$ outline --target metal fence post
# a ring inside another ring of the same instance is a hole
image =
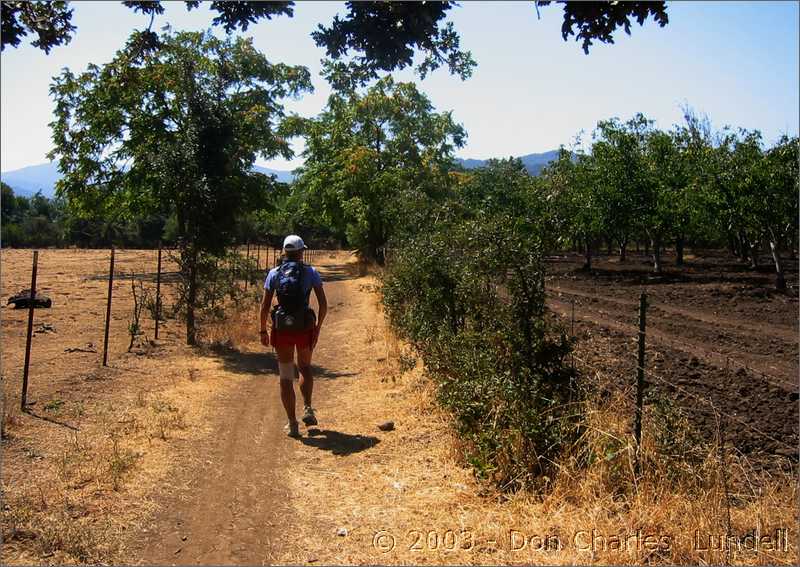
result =
[[[248,238],[246,245],[246,251],[245,266],[244,270],[246,275],[245,278],[245,286],[244,288],[247,292],[249,282],[251,275],[249,264],[250,252],[250,242]]]
[[[113,287],[115,250],[112,245],[111,252],[109,274],[108,288],[106,317],[104,335],[103,366],[107,366],[108,344],[109,331],[111,314],[111,308]]]
[[[160,313],[160,284],[161,278],[162,256],[162,244],[159,239],[157,266],[156,289],[155,321],[155,339],[158,340]]]
[[[646,312],[647,302],[646,293],[642,292],[640,296],[638,346],[637,375],[636,405],[634,427],[634,434],[636,447],[635,474],[639,475],[641,466],[640,460],[642,419],[644,387],[645,349],[646,325]]]
[[[21,397],[21,410],[25,411],[27,400],[27,394],[29,370],[31,348],[32,336],[32,329],[34,313],[34,306],[36,291],[36,286],[38,263],[38,249],[33,254],[33,259],[31,281],[29,310],[28,317],[26,344]]]

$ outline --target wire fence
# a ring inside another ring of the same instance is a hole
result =
[[[634,416],[634,437],[638,452],[641,442],[641,417],[643,394],[649,379],[657,382],[669,389],[673,389],[702,404],[710,410],[716,422],[724,424],[725,420],[735,422],[748,431],[759,437],[796,452],[797,448],[796,443],[790,443],[771,434],[721,407],[710,398],[686,388],[648,367],[644,362],[643,352],[647,335],[646,324],[646,299],[643,291],[640,306],[638,338],[637,342],[639,350],[634,367],[636,374],[636,381],[632,378],[623,393],[626,397],[635,391],[636,409]],[[798,386],[780,378],[759,372],[741,363],[742,368],[749,370],[754,376],[775,387],[796,390]],[[586,370],[613,383],[620,381],[598,369],[596,363],[591,363],[573,352],[571,356],[583,365]],[[570,317],[570,334],[575,338],[575,300],[571,299],[569,314],[561,314]],[[620,325],[631,328],[631,335],[637,330],[631,326],[620,322]]]
[[[114,334],[135,332],[132,322],[125,327],[116,325],[112,334],[112,325],[115,303],[115,295],[119,295],[119,280],[131,280],[132,285],[137,277],[135,270],[127,273],[120,266],[120,260],[129,259],[125,256],[140,256],[142,251],[133,251],[111,248],[108,252],[108,267],[105,276],[94,274],[83,279],[107,283],[104,299],[102,352],[90,342],[84,347],[66,347],[64,353],[97,353],[101,367],[109,366],[110,345],[115,339]],[[44,305],[44,295],[36,284],[41,282],[42,277],[51,275],[41,269],[39,250],[32,250],[30,286],[16,295],[17,304],[28,308],[20,396],[20,410],[29,411],[28,389],[30,381],[35,378],[30,374],[36,353],[33,344],[37,308],[50,307],[49,301]],[[266,271],[280,264],[283,257],[281,249],[259,242],[233,246],[231,252],[244,263],[233,268],[235,285],[243,285],[245,291],[253,280],[266,276]],[[153,320],[154,338],[159,339],[160,324],[163,320],[163,286],[169,283],[173,284],[181,280],[180,265],[176,260],[178,249],[159,246],[154,257],[155,266],[154,281],[155,292]],[[307,249],[304,254],[304,260],[310,263],[322,258],[323,250]],[[177,271],[165,272],[165,257]],[[50,323],[40,323],[43,330],[55,332]],[[142,298],[136,296],[136,288],[132,286],[134,304]],[[54,276],[63,276],[64,272],[59,269]],[[81,261],[81,268],[87,268],[87,261]],[[52,349],[53,345],[51,337],[47,345]],[[73,302],[87,298],[73,297]],[[144,279],[145,273],[139,272],[138,277]],[[76,336],[68,336],[68,340],[74,340]],[[70,318],[75,320],[75,315],[71,313]],[[79,255],[80,251],[71,251]],[[98,312],[86,310],[93,314]]]

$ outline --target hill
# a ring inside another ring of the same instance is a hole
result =
[[[17,195],[29,197],[41,190],[44,196],[52,199],[55,195],[55,184],[61,177],[56,161],[42,164],[30,166],[19,169],[0,173],[0,179],[11,187]],[[254,165],[254,170],[260,173],[275,175],[278,181],[287,183],[292,181],[294,177],[290,171],[277,170]]]
[[[55,162],[44,163],[44,164],[29,166],[19,169],[0,173],[0,178],[14,190],[16,194],[29,197],[39,191],[45,196],[51,198],[55,195],[55,184],[60,179],[61,175]],[[519,157],[531,175],[538,175],[544,166],[557,157],[558,149],[542,153],[532,153]],[[256,165],[253,169],[257,172],[270,175],[275,175],[278,181],[288,183],[294,179],[293,172],[268,168]],[[468,169],[472,169],[485,166],[488,160],[482,159],[457,158],[458,163]]]
[[[535,176],[540,174],[542,169],[549,163],[557,158],[559,150],[552,150],[541,153],[533,153],[525,155],[519,157],[530,174]],[[465,169],[472,169],[485,166],[488,160],[478,159],[466,159],[458,158],[457,160]]]
[[[14,190],[15,194],[30,197],[40,190],[44,196],[51,198],[55,195],[54,189],[56,181],[62,177],[55,161],[43,164],[25,167],[20,169],[0,173],[0,179]]]

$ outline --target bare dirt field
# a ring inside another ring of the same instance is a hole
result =
[[[715,535],[727,529],[716,482],[704,494],[689,496],[642,483],[630,501],[604,489],[603,478],[567,479],[549,494],[501,494],[474,477],[449,419],[434,403],[434,387],[408,349],[392,336],[380,312],[377,282],[347,252],[323,253],[312,261],[322,272],[330,310],[314,359],[317,378],[313,400],[321,423],[315,428],[303,428],[300,441],[284,436],[274,354],[257,343],[257,303],[245,303],[223,323],[205,328],[203,347],[185,347],[181,325],[168,319],[158,342],[126,354],[131,281],[116,283],[108,369],[101,366],[108,251],[42,251],[39,288],[54,299],[52,310],[37,309],[35,322],[47,324],[34,338],[29,400],[35,401],[30,414],[18,412],[26,311],[2,308],[5,436],[2,442],[3,563],[248,564],[331,564],[722,563],[797,563],[798,550],[794,531],[786,547],[768,553],[699,551],[692,537],[696,530]],[[665,341],[649,336],[648,363],[675,382],[674,398],[691,407],[691,393],[734,405],[725,381],[738,380],[736,415],[785,443],[797,438],[797,388],[760,385],[751,369],[741,377],[732,363],[723,381],[714,358],[699,356],[711,344],[741,364],[758,364],[781,380],[796,381],[797,325],[797,299],[769,294],[732,306],[703,297],[704,286],[748,297],[753,282],[664,282],[647,285],[653,306],[649,320]],[[615,270],[600,261],[597,279],[575,271],[576,263],[553,260],[554,277],[548,281],[554,309],[568,315],[575,297],[579,356],[625,385],[633,373],[635,307],[640,285],[646,266],[631,268],[640,275],[600,277]],[[781,477],[749,497],[740,496],[729,513],[731,529],[738,534],[793,527],[797,500],[795,477]],[[2,300],[29,284],[31,251],[2,251]],[[607,546],[608,538],[642,533],[671,537],[668,548],[655,555],[639,546]],[[156,254],[151,251],[120,251],[116,259],[120,273],[130,269],[153,275]],[[693,355],[678,323],[683,316],[693,333],[705,332],[710,317],[732,341],[720,343],[709,333]],[[762,325],[784,353],[772,360],[746,341]],[[745,450],[780,457],[782,448],[738,431],[735,442]],[[595,304],[577,293],[604,294],[615,301]],[[97,352],[64,351],[91,342]],[[555,285],[571,288],[573,295],[556,296]],[[379,431],[378,423],[393,420],[394,431]],[[668,312],[669,307],[695,313],[695,318]],[[669,316],[673,326],[659,326],[659,316]],[[152,339],[152,321],[144,317],[145,330]],[[538,546],[545,537],[559,546]],[[788,280],[796,286],[796,268]],[[620,431],[630,426],[626,415]]]
[[[568,329],[572,324],[573,305],[579,358],[584,365],[615,378],[619,385],[632,385],[635,379],[639,299],[641,291],[647,293],[647,386],[659,395],[674,400],[691,414],[691,421],[709,438],[714,438],[718,415],[722,415],[730,442],[743,453],[773,455],[797,459],[798,435],[798,307],[797,262],[788,263],[788,293],[776,293],[770,263],[756,272],[722,252],[708,252],[688,257],[684,269],[676,268],[669,257],[663,276],[654,277],[649,259],[635,253],[623,264],[616,258],[596,257],[591,271],[580,270],[584,258],[573,255],[550,258],[546,285],[549,306],[560,315]]]

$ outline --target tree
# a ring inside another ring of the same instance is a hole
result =
[[[737,145],[736,150],[746,155],[740,159],[746,160],[745,172],[739,175],[742,214],[748,227],[747,232],[753,235],[753,240],[768,241],[776,272],[776,290],[786,290],[785,278],[780,255],[780,248],[782,243],[788,240],[793,247],[793,235],[797,235],[798,217],[798,141],[784,136],[773,148],[762,152],[760,135],[757,131],[748,134]]]
[[[351,53],[357,53],[351,67],[360,71],[362,78],[376,78],[379,71],[388,73],[412,66],[415,52],[422,53],[423,60],[416,69],[422,76],[443,65],[447,65],[451,73],[467,78],[475,64],[469,52],[462,51],[459,45],[460,39],[451,22],[445,22],[447,12],[458,4],[450,1],[406,2],[362,2],[348,1],[346,17],[337,16],[329,26],[319,25],[312,35],[317,45],[325,48],[329,57],[339,59]],[[631,18],[643,25],[651,16],[662,28],[669,22],[665,2],[591,2],[563,1],[563,16],[562,35],[565,41],[572,35],[581,41],[584,52],[588,53],[593,41],[613,43],[613,32],[621,27],[630,35]],[[72,10],[67,8],[67,2],[24,2],[2,1],[2,50],[7,46],[17,47],[26,34],[35,33],[38,37],[32,44],[48,53],[52,47],[69,42],[75,29],[71,24]],[[213,25],[222,25],[227,32],[242,30],[264,18],[293,15],[294,2],[213,1],[210,8],[220,14],[213,19]],[[165,12],[161,1],[122,1],[126,7],[150,17],[151,27],[154,17]],[[188,10],[199,7],[199,0],[183,2]],[[536,10],[552,2],[536,0]]]
[[[281,129],[286,117],[279,100],[312,88],[306,68],[271,63],[246,39],[220,41],[208,33],[166,33],[159,38],[159,48],[153,49],[141,32],[135,32],[111,62],[101,67],[94,65],[76,77],[68,68],[55,78],[50,90],[56,102],[55,120],[51,124],[54,146],[50,159],[59,159],[59,168],[64,176],[56,186],[74,213],[113,219],[175,212],[185,289],[187,344],[196,343],[195,309],[197,305],[200,267],[206,254],[222,254],[232,238],[238,213],[263,202],[263,194],[271,188],[273,179],[251,172],[257,154],[268,160],[279,155],[289,158],[293,154]]]
[[[18,47],[23,37],[31,33],[37,36],[30,44],[41,49],[48,54],[53,47],[71,42],[72,33],[76,28],[71,23],[73,11],[67,7],[68,2],[62,1],[31,2],[27,1],[3,1],[0,5],[0,11],[2,15],[1,32],[2,40],[1,47],[3,51],[7,45]]]
[[[549,205],[549,221],[564,242],[568,237],[576,244],[584,246],[585,260],[584,269],[591,270],[592,244],[601,231],[602,223],[601,207],[598,202],[598,193],[594,190],[598,182],[598,169],[594,156],[576,148],[570,151],[561,147],[558,158],[545,167],[542,173],[546,187],[546,198]]]
[[[640,114],[625,124],[615,118],[599,122],[593,135],[594,139],[591,150],[595,166],[595,181],[592,186],[603,232],[610,244],[615,239],[620,245],[620,261],[625,261],[628,239],[642,228],[640,221],[643,210],[643,164],[640,141],[637,133],[639,129],[647,126],[647,121]]]
[[[305,192],[308,213],[317,215],[324,225],[330,226],[367,257],[383,262],[383,248],[401,228],[413,226],[429,213],[428,203],[446,194],[454,149],[465,144],[465,131],[453,119],[450,113],[435,113],[429,100],[411,83],[396,83],[388,76],[362,94],[353,91],[333,93],[320,117],[302,122],[302,129],[306,137],[305,163],[296,182],[297,190]]]
[[[594,39],[604,43],[614,43],[613,34],[619,27],[623,28],[626,34],[630,35],[631,17],[635,19],[640,26],[651,16],[661,28],[669,23],[665,2],[636,1],[616,2],[608,2],[596,1],[589,2],[563,1],[558,2],[564,5],[564,21],[562,27],[562,36],[565,41],[571,36],[575,36],[576,41],[581,41],[584,52],[588,54]],[[537,7],[550,4],[550,0],[536,0]],[[577,26],[577,34],[573,28]]]

